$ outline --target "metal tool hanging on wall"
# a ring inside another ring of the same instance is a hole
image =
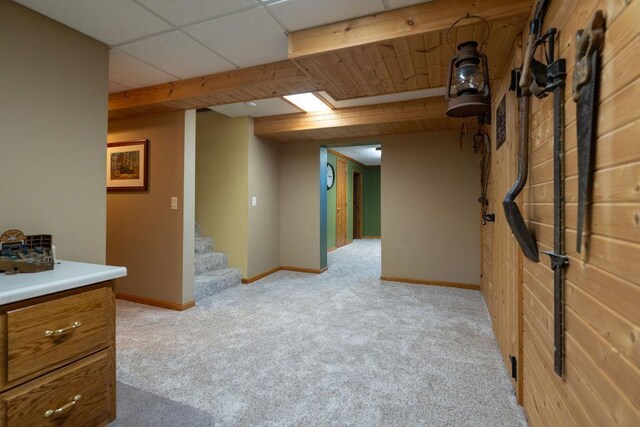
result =
[[[495,213],[487,213],[489,204],[487,197],[488,185],[490,176],[491,156],[491,144],[488,133],[480,128],[473,138],[474,145],[473,146],[474,153],[479,153],[482,155],[481,166],[481,184],[482,192],[481,196],[478,200],[482,207],[482,224],[485,225],[489,222],[495,222]]]
[[[533,80],[531,67],[536,46],[536,42],[540,37],[543,19],[549,4],[549,0],[539,0],[536,6],[534,17],[530,24],[530,32],[524,57],[522,70],[513,70],[512,75],[511,90],[515,90],[518,100],[519,128],[518,174],[515,182],[505,196],[503,206],[507,221],[515,237],[525,256],[532,261],[539,262],[539,256],[536,243],[527,226],[517,203],[516,199],[525,186],[528,176],[529,132],[530,86]]]
[[[577,236],[576,250],[581,253],[582,243],[582,237],[586,213],[586,207],[590,199],[592,170],[592,154],[595,143],[597,116],[599,71],[600,65],[600,51],[603,44],[605,20],[602,10],[597,10],[585,30],[579,30],[576,35],[576,63],[573,75],[573,99],[577,104],[577,140],[578,162],[578,203]]]
[[[553,118],[554,140],[553,148],[554,192],[554,238],[553,251],[544,251],[551,259],[551,267],[554,273],[554,370],[559,376],[563,376],[564,360],[564,290],[565,270],[568,265],[568,258],[564,252],[564,132],[565,128],[564,117],[564,92],[566,73],[566,60],[562,58],[555,59],[555,43],[557,32],[556,28],[550,28],[546,33],[535,40],[529,57],[524,60],[526,65],[527,59],[530,63],[528,79],[523,73],[521,84],[530,82],[529,89],[532,94],[539,98],[543,98],[553,92]],[[534,56],[536,51],[541,45],[544,51],[545,63],[536,60]]]

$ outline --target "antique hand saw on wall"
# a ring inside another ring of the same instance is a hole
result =
[[[603,45],[604,31],[604,16],[601,10],[597,10],[587,28],[578,31],[576,35],[576,63],[573,75],[573,99],[577,104],[577,140],[578,162],[578,207],[577,230],[577,242],[576,251],[581,252],[583,231],[587,204],[589,200],[591,185],[592,154],[595,143],[597,118],[599,67],[600,63],[600,51]]]

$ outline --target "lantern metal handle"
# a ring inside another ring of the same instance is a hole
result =
[[[451,45],[449,38],[450,33],[453,28],[461,21],[467,19],[479,19],[485,24],[486,28],[486,33],[485,37],[480,45],[480,51],[482,48],[486,44],[490,34],[490,27],[488,21],[482,17],[477,15],[471,15],[468,13],[454,22],[449,28],[446,35],[446,39],[449,46],[454,52],[457,51],[455,47]]]

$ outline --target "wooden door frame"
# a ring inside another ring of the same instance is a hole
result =
[[[352,197],[353,199],[353,210],[352,214],[353,218],[353,239],[362,239],[363,237],[363,177],[362,173],[353,170],[353,183],[352,187],[353,191]],[[360,207],[358,216],[356,219],[356,208],[358,206]],[[356,191],[356,181],[357,183],[357,187],[358,191]]]
[[[335,246],[336,248],[344,246],[348,244],[347,233],[347,225],[348,217],[347,213],[348,199],[348,187],[347,183],[348,177],[348,165],[347,161],[341,158],[336,157],[336,170],[335,174],[336,190],[336,229]],[[344,186],[345,207],[343,207],[345,211],[344,214],[345,223],[344,226],[344,243],[340,245],[338,221],[338,216],[343,214],[340,213],[341,209],[339,205],[338,195],[340,191],[338,187],[342,185]],[[339,179],[340,173],[339,174],[340,167],[340,163],[344,163],[345,173],[345,180],[341,183]]]

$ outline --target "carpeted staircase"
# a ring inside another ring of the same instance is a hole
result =
[[[221,252],[213,252],[213,239],[210,237],[204,237],[200,235],[200,229],[199,224],[196,224],[195,231],[195,267],[194,290],[194,299],[196,302],[231,287],[241,284],[241,273],[239,269],[235,268],[228,268],[226,255]]]

